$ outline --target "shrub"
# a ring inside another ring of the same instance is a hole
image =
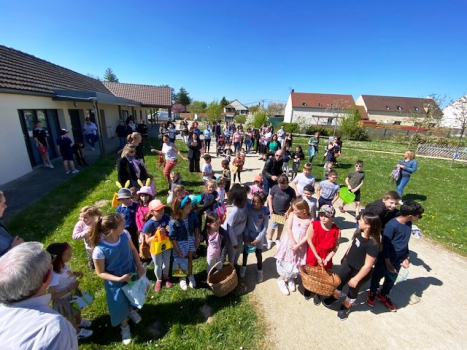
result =
[[[427,142],[427,137],[423,134],[415,133],[417,134],[412,135],[412,143],[417,144],[423,144]]]
[[[361,118],[358,110],[354,109],[350,109],[346,111],[346,112],[344,117],[339,120],[339,124],[338,129],[342,134],[342,136],[347,138],[351,140],[362,141],[368,140],[369,136],[367,132],[360,124]]]
[[[394,134],[391,138],[392,141],[399,142],[408,142],[410,138],[408,135],[401,133],[396,133],[398,134]]]
[[[234,119],[236,123],[243,124],[245,124],[247,119],[247,116],[245,115],[236,115]]]
[[[449,140],[446,138],[445,137],[429,136],[427,139],[427,143],[437,145],[448,146],[449,144]]]
[[[297,123],[289,123],[283,122],[279,125],[282,126],[284,126],[284,130],[288,133],[298,133],[299,131],[299,127]]]
[[[457,139],[450,138],[448,141],[449,145],[452,146],[458,146],[459,140],[459,139],[455,138]],[[465,140],[460,140],[460,142],[459,146],[461,147],[465,147],[466,145]]]
[[[256,128],[260,128],[262,125],[267,123],[268,122],[268,118],[265,111],[263,110],[261,110],[254,114],[251,124]]]

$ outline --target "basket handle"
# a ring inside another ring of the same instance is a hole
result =
[[[217,265],[222,264],[232,265],[233,268],[233,265],[229,262],[221,263],[223,262],[219,261],[209,270],[207,277],[208,279],[209,277],[213,272],[214,270],[217,266]]]

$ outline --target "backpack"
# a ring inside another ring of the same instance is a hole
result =
[[[388,181],[388,183],[390,179],[391,180],[394,182],[398,181],[400,177],[400,172],[401,174],[400,168],[396,166],[391,172]]]

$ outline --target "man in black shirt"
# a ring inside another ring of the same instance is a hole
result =
[[[282,155],[283,154],[282,150],[277,150],[274,156],[268,159],[265,164],[262,172],[264,189],[266,195],[270,194],[269,193],[269,189],[276,185],[278,177],[283,173],[282,168],[283,164]]]

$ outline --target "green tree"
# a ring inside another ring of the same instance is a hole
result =
[[[235,123],[241,124],[245,124],[247,119],[247,115],[236,115],[234,119],[235,121]]]
[[[260,127],[264,124],[268,122],[268,118],[267,114],[265,110],[261,110],[257,112],[256,112],[253,117],[252,124],[255,128],[259,128]]]
[[[283,116],[285,111],[285,106],[283,103],[273,102],[272,102],[268,104],[266,111],[266,112],[269,117],[279,116]]]
[[[117,77],[114,72],[113,72],[111,68],[107,68],[107,69],[104,74],[104,78],[103,76],[104,81],[112,82],[116,82],[118,83],[119,81]]]
[[[211,123],[220,119],[222,115],[223,109],[222,105],[216,100],[210,103],[207,108],[205,112],[206,112],[206,119],[211,122]]]
[[[228,105],[230,102],[228,100],[227,101],[225,97],[223,97],[220,102],[220,104],[222,107],[222,108]]]
[[[365,129],[360,124],[361,119],[360,112],[355,108],[350,108],[345,110],[344,116],[339,119],[338,129],[342,136],[348,139],[353,140],[362,141],[368,139],[368,135]]]
[[[189,96],[189,94],[182,86],[179,91],[175,96],[175,100],[174,102],[175,104],[179,103],[185,106],[187,106],[191,103],[192,99]]]
[[[202,101],[193,101],[187,106],[187,110],[188,110],[192,113],[204,113],[207,107],[207,106],[206,102]]]

